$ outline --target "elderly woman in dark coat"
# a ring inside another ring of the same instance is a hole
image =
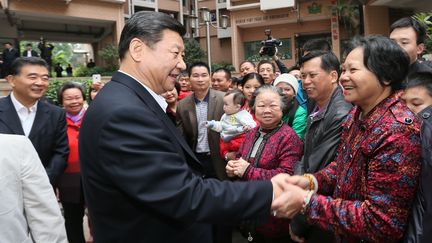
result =
[[[303,143],[291,127],[282,121],[283,111],[288,103],[287,99],[277,87],[265,85],[256,90],[251,101],[253,111],[260,125],[250,131],[247,135],[237,154],[237,160],[233,160],[229,161],[226,167],[227,176],[247,181],[252,180],[268,180],[280,173],[284,173],[293,174],[295,163],[300,160],[302,153]],[[289,225],[289,220],[278,219],[271,217],[270,222],[263,226],[258,227],[254,230],[247,233],[253,238],[253,242],[289,242],[290,238],[288,233]]]

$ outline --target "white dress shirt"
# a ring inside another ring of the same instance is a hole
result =
[[[64,220],[61,214],[59,206],[45,170],[39,158],[37,153],[29,139],[21,135],[14,135],[0,134],[0,149],[1,147],[0,159],[0,242],[41,243],[67,243]]]
[[[25,136],[29,136],[30,132],[34,122],[37,110],[37,108],[38,100],[32,107],[28,108],[21,104],[15,97],[13,91],[11,94],[11,99],[17,113],[21,122],[21,123]]]

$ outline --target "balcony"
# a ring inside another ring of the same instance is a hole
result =
[[[260,6],[260,0],[227,0],[226,7],[227,5],[227,9],[232,10],[243,10],[248,9],[259,8]]]

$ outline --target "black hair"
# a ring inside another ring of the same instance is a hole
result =
[[[10,75],[19,75],[23,66],[28,65],[35,65],[45,67],[48,71],[49,69],[49,67],[46,61],[43,59],[39,57],[18,57],[12,62],[10,71]]]
[[[266,64],[270,64],[272,68],[274,73],[276,72],[276,67],[274,63],[268,60],[261,60],[258,64],[257,68],[257,72],[259,73],[259,69],[261,65]]]
[[[31,43],[27,43],[26,46],[31,46],[32,48],[32,44]]]
[[[190,77],[192,73],[192,69],[195,67],[204,67],[206,68],[208,73],[210,74],[210,70],[208,64],[204,62],[200,61],[192,63],[188,69],[189,77]]]
[[[292,67],[288,68],[288,73],[294,70],[300,70],[300,67],[297,65],[293,65],[295,66],[290,66]]]
[[[133,38],[138,38],[144,42],[148,47],[152,48],[154,44],[160,41],[163,37],[163,30],[170,30],[176,32],[182,37],[186,32],[182,24],[175,19],[169,15],[164,13],[159,12],[147,11],[139,11],[131,16],[131,17],[126,23],[122,31],[119,43],[119,54],[120,60],[124,59],[126,54],[128,51],[130,43]]]
[[[382,86],[386,85],[385,82],[389,82],[393,91],[398,90],[403,88],[403,82],[408,73],[410,61],[408,55],[398,44],[387,37],[376,35],[372,35],[367,37],[356,37],[348,44],[347,55],[354,49],[359,47],[363,49],[363,60],[364,66],[376,76]]]
[[[14,45],[10,42],[5,42],[2,44],[6,45],[7,44],[12,46]]]
[[[250,63],[255,69],[256,66],[254,62],[248,60],[244,60],[246,61],[241,62],[239,66],[240,68],[243,64],[248,63]]]
[[[244,106],[245,102],[245,97],[243,93],[239,90],[230,90],[226,92],[224,96],[226,96],[225,97],[229,95],[234,94],[233,98],[233,102],[234,104],[238,104],[242,107]]]
[[[302,47],[302,52],[303,50],[302,56],[303,56],[305,52],[318,51],[330,51],[332,50],[331,46],[327,40],[323,39],[311,39],[307,41],[306,41]]]
[[[248,80],[255,79],[259,82],[261,86],[265,84],[265,83],[261,75],[257,73],[250,73],[246,74],[242,79],[241,78],[240,85],[243,87]]]
[[[416,20],[410,17],[405,17],[400,19],[393,23],[390,27],[390,34],[394,30],[398,28],[409,28],[409,27],[413,28],[416,33],[416,41],[417,45],[424,43],[426,36],[426,31],[424,26]]]
[[[213,73],[213,74],[219,72],[224,72],[225,74],[225,78],[228,80],[232,79],[231,78],[231,73],[228,69],[224,68],[220,68],[216,69]]]
[[[232,85],[236,85],[240,83],[241,82],[241,78],[235,77],[231,77]]]
[[[334,53],[330,51],[320,51],[315,50],[311,51],[300,59],[300,66],[303,66],[305,62],[311,61],[310,60],[318,57],[321,59],[321,63],[320,67],[324,70],[329,73],[332,71],[336,71],[339,77],[341,73],[340,67],[340,63],[338,59]]]
[[[181,94],[180,93],[181,88],[179,83],[177,82],[175,82],[175,88],[177,92],[177,94]]]
[[[81,84],[74,82],[66,82],[58,89],[57,96],[58,104],[63,105],[63,95],[66,90],[70,89],[75,88],[80,90],[84,101],[85,99],[85,93],[83,88]]]
[[[407,81],[406,89],[416,87],[422,87],[426,89],[430,97],[431,96],[432,98],[432,72],[418,72],[408,76]]]

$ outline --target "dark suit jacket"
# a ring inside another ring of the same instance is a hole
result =
[[[198,135],[198,128],[194,96],[193,94],[181,100],[178,105],[176,114],[177,126],[180,131],[193,151],[196,150]],[[217,176],[220,179],[227,179],[226,170],[225,171],[226,162],[220,157],[220,134],[208,128],[208,141],[210,149],[212,162]],[[223,108],[223,102],[224,92],[209,89],[209,102],[208,107],[207,120],[214,120],[219,121],[224,113]]]
[[[67,129],[66,122],[65,111],[60,108],[44,102],[38,102],[36,116],[28,138],[30,139],[38,154],[46,170],[51,183],[53,184],[63,172],[67,165],[67,159],[69,152],[67,135],[66,130]],[[0,99],[0,133],[11,134],[17,134],[24,135],[24,133],[20,120],[11,100],[10,96]]]
[[[4,64],[6,67],[10,67],[10,66],[15,59],[19,57],[19,53],[17,49],[13,48],[9,49],[5,49],[3,52],[3,60]]]
[[[216,179],[203,179],[200,174],[202,166],[170,120],[146,89],[134,79],[118,71],[100,92],[87,111],[80,130],[79,148],[84,191],[92,222],[95,243],[104,242],[179,242],[183,243],[212,242],[211,227],[208,223],[237,223],[243,220],[254,222],[265,222],[269,215],[272,193],[272,187],[270,181],[258,181],[251,183],[220,181]]]
[[[39,57],[39,55],[35,50],[31,50],[31,56],[34,57]],[[27,57],[27,50],[24,50],[22,53],[23,58],[24,57]]]

